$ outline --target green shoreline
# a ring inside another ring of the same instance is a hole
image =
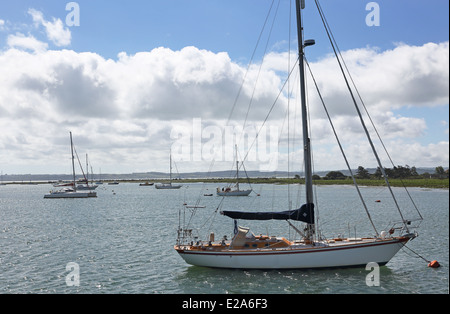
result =
[[[432,188],[438,188],[449,189],[449,179],[391,179],[389,182],[392,187],[409,187]],[[251,178],[249,179],[241,179],[239,183],[262,184],[304,184],[304,179],[298,180],[299,179],[279,178]],[[183,183],[194,183],[198,182],[213,183],[232,183],[236,181],[232,179],[181,179],[176,182]],[[353,179],[331,180],[327,180],[321,179],[313,181],[315,185],[353,185]],[[357,179],[358,185],[365,186],[386,186],[385,180],[367,179]]]
[[[422,179],[391,179],[389,182],[392,187],[409,187],[430,188],[449,189],[449,179],[435,179],[437,178],[426,179],[420,178]],[[244,179],[242,178],[238,181],[243,184],[286,184],[304,184],[304,179],[284,178],[256,178]],[[179,183],[215,183],[219,184],[232,183],[236,182],[235,179],[229,178],[200,178],[196,179],[179,179],[173,180]],[[351,179],[328,180],[324,179],[314,180],[314,185],[353,185],[353,180]],[[385,180],[371,179],[356,179],[359,186],[386,186]],[[104,184],[115,181],[122,183],[162,182],[167,182],[167,180],[138,179],[134,180],[133,179],[123,180],[117,179],[119,180],[103,180]],[[49,184],[49,182],[9,182],[8,185],[11,184],[27,185],[32,184]]]

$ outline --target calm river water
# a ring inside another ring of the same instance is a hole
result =
[[[225,270],[194,267],[186,264],[173,249],[176,239],[180,211],[185,203],[203,205],[207,208],[197,209],[197,216],[193,221],[197,226],[214,227],[218,237],[227,234],[230,239],[234,223],[217,214],[213,223],[207,220],[220,204],[221,197],[202,195],[215,192],[216,184],[188,184],[179,190],[157,190],[153,187],[142,187],[135,183],[122,183],[118,185],[104,185],[97,188],[98,198],[74,200],[46,200],[42,197],[51,189],[51,185],[18,185],[0,186],[0,293],[42,293],[47,294],[64,293],[189,294],[228,294],[375,293],[389,294],[394,293],[448,293],[449,227],[449,190],[408,189],[424,218],[418,230],[420,236],[407,245],[426,259],[439,261],[442,267],[437,269],[428,268],[426,261],[403,249],[380,271],[380,285],[369,287],[366,283],[366,269],[348,269],[285,271],[259,271]],[[323,186],[317,188],[320,229],[328,238],[340,234],[353,236],[354,232],[372,234],[353,186]],[[253,185],[255,193],[248,197],[228,199],[222,204],[224,209],[285,210],[302,202],[302,196],[297,187],[277,185]],[[380,230],[388,226],[389,221],[398,220],[397,212],[388,212],[387,192],[380,188],[362,188],[363,194],[370,196],[367,202],[374,220],[380,225]],[[255,234],[264,233],[289,237],[285,221],[269,225],[249,224]],[[346,222],[349,217],[355,218],[352,224]],[[71,276],[75,270],[79,275],[78,279]],[[403,193],[403,189],[395,189],[399,194]],[[191,211],[186,209],[186,219]],[[74,280],[78,280],[79,285],[73,285]],[[401,204],[404,196],[399,196]]]

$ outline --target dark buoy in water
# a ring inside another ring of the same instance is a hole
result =
[[[436,268],[440,267],[440,265],[438,261],[435,260],[431,261],[428,265],[428,267],[432,268]]]

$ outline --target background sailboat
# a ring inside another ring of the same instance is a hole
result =
[[[72,161],[72,172],[73,178],[72,187],[65,187],[62,189],[54,191],[50,191],[50,193],[43,196],[46,199],[54,199],[75,198],[90,198],[97,197],[96,192],[92,191],[78,191],[76,186],[75,169],[75,165],[74,161],[75,157],[74,154],[74,150],[72,136],[72,132],[70,132],[71,151]]]
[[[234,189],[230,186],[222,188],[217,188],[216,192],[218,196],[249,196],[252,191],[252,189],[245,190],[241,190],[239,186],[239,168],[238,153],[237,146],[235,147],[236,153],[236,183]]]
[[[3,181],[3,172],[1,172],[0,175],[0,186],[5,186],[6,185]]]
[[[169,160],[170,166],[170,179],[169,183],[160,183],[155,185],[155,188],[158,189],[179,189],[183,186],[181,185],[172,183],[172,155],[170,152],[170,162]]]
[[[89,174],[88,170],[89,166],[88,160],[88,156],[86,153],[86,174],[83,181],[77,185],[77,190],[81,191],[82,190],[87,190],[91,191],[95,190],[98,186],[96,183],[95,185],[92,181],[94,180],[91,180],[91,183],[89,183]],[[93,173],[91,166],[91,177]],[[83,174],[84,176],[84,171]]]

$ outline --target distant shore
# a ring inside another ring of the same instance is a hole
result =
[[[413,187],[428,188],[449,189],[449,179],[438,179],[434,178],[426,179],[421,178],[419,179],[391,179],[389,182],[392,187]],[[249,179],[240,179],[240,183],[245,184],[287,184],[304,184],[304,179],[284,178],[251,178]],[[175,181],[179,183],[215,183],[219,184],[230,183],[234,183],[236,179],[226,178],[197,178],[193,179],[176,179]],[[315,185],[353,185],[353,180],[349,179],[331,180],[322,179],[313,181]],[[167,180],[153,179],[120,179],[116,180],[102,180],[105,184],[116,181],[120,183],[136,183],[153,182],[157,183],[162,182],[167,182]],[[356,179],[359,186],[386,186],[385,180],[369,179]],[[4,184],[11,185],[34,185],[49,184],[54,183],[47,181],[20,181],[16,182],[4,182]]]
[[[433,188],[438,188],[449,189],[449,179],[391,179],[389,182],[392,187],[410,187]],[[285,178],[250,178],[249,180],[241,179],[239,183],[262,184],[304,184],[304,180]],[[335,180],[328,180],[323,179],[319,180],[315,180],[314,185],[353,185],[353,180],[349,179]],[[181,180],[177,180],[177,182],[193,183],[194,182],[223,183],[232,183],[236,181],[232,179],[183,179]],[[365,179],[357,179],[358,185],[365,186],[386,186],[385,180]]]

